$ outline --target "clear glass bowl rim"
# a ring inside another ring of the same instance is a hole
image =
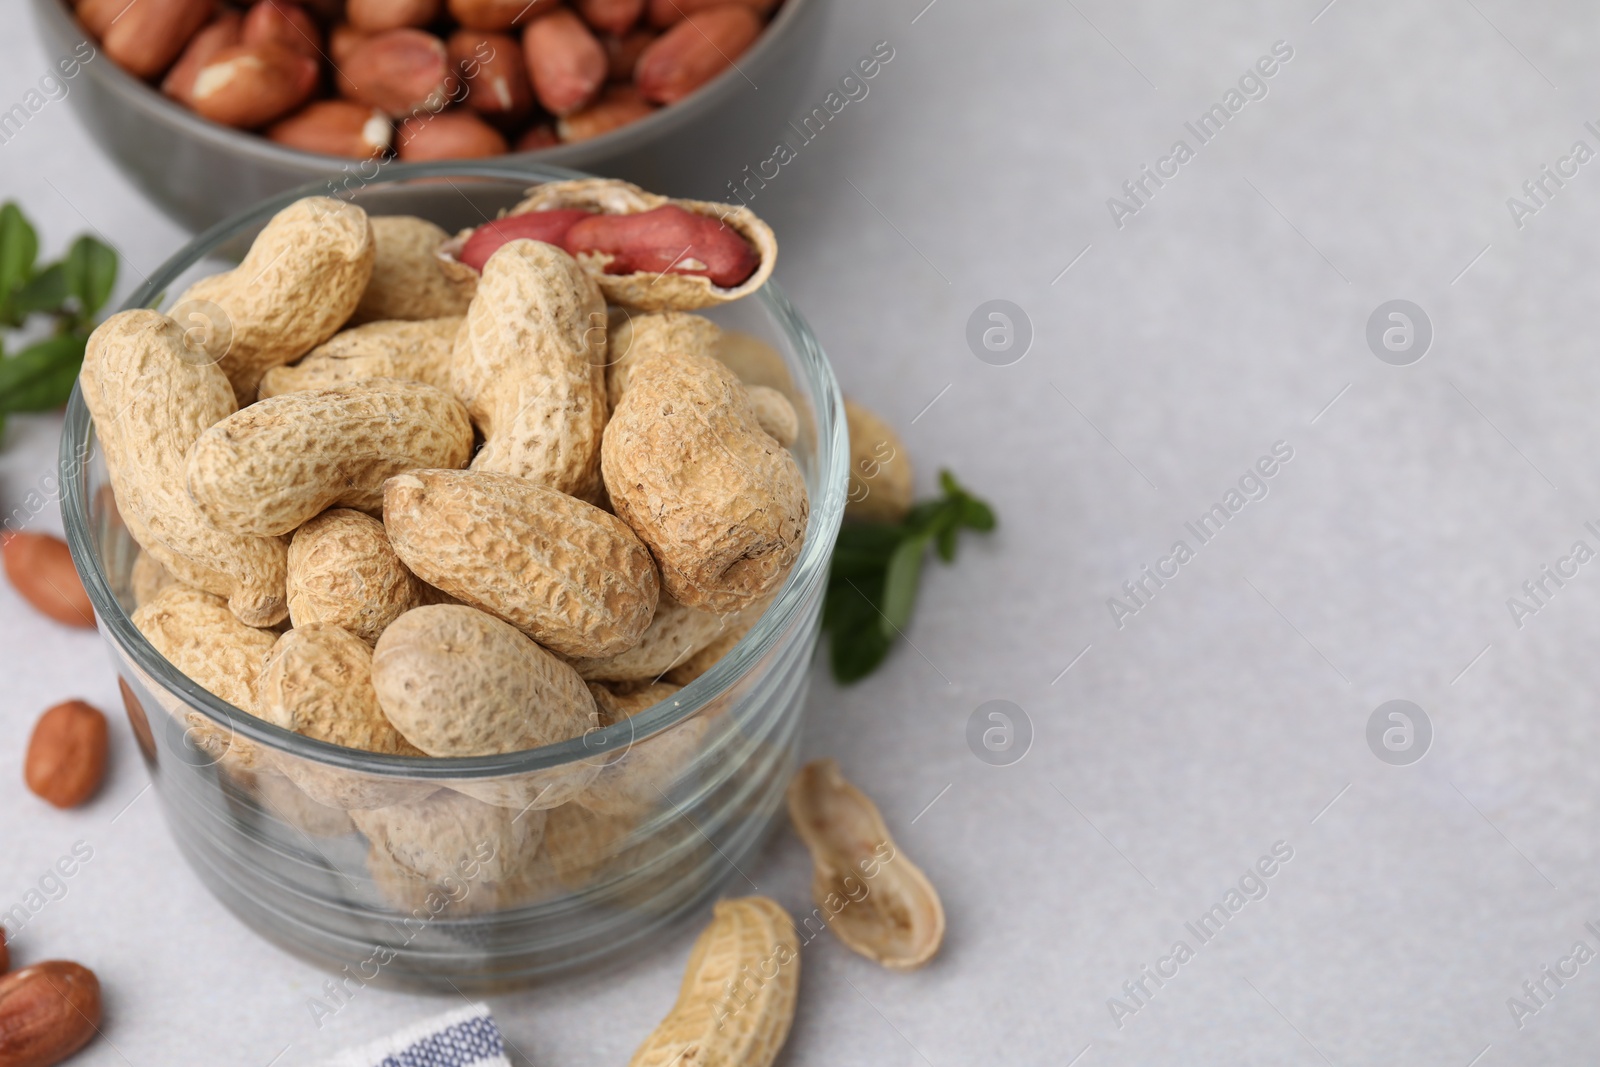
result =
[[[86,480],[86,442],[92,423],[78,385],[69,399],[60,446],[61,508],[69,548],[104,633],[148,676],[216,724],[268,748],[325,765],[373,776],[440,781],[500,777],[561,766],[625,748],[636,737],[648,737],[693,715],[726,693],[764,658],[826,577],[845,502],[849,452],[842,396],[831,367],[812,331],[775,282],[771,281],[747,298],[764,306],[794,349],[816,407],[816,462],[822,492],[813,495],[805,542],[799,558],[772,606],[728,654],[671,700],[629,719],[580,737],[533,749],[489,756],[445,758],[390,756],[349,749],[296,734],[248,714],[207,691],[171,665],[135,627],[115,595],[94,545]],[[118,310],[154,307],[186,270],[241,233],[262,223],[300,197],[327,194],[327,182],[313,182],[269,199],[202,232],[155,270]],[[428,179],[485,179],[530,185],[591,176],[580,171],[540,164],[452,162],[390,165],[362,188]]]

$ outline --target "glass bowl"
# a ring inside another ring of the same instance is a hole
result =
[[[735,339],[724,354],[746,380],[781,388],[793,402],[803,427],[794,449],[813,503],[800,560],[765,613],[719,662],[660,704],[585,736],[521,753],[439,759],[375,755],[309,739],[259,720],[206,691],[167,662],[131,623],[133,568],[140,552],[121,520],[80,392],[69,403],[60,451],[66,535],[117,671],[127,712],[178,847],[203,882],[250,927],[297,955],[366,983],[490,989],[533,981],[633,954],[742,873],[775,821],[794,763],[829,558],[845,504],[848,452],[841,396],[828,362],[807,326],[775,284],[751,297],[707,312]],[[558,169],[449,163],[392,168],[346,195],[371,214],[420,214],[454,233],[518,202],[529,185],[581,175]],[[283,195],[210,229],[171,258],[123,306],[166,308],[195,278],[235,265],[268,218],[300,196],[326,192],[321,184]],[[593,799],[595,781],[618,785]]]

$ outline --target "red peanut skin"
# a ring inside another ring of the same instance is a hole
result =
[[[296,109],[310,97],[318,82],[318,64],[308,56],[279,44],[267,43],[255,45],[240,44],[219,50],[201,69],[191,90],[190,103],[194,110],[207,118],[225,125],[246,129],[262,126]],[[248,63],[245,75],[220,90],[201,97],[207,73],[226,64]]]
[[[546,124],[538,124],[527,129],[519,136],[514,146],[514,152],[530,152],[553,146],[560,143],[560,138],[552,127]]]
[[[570,143],[591,139],[648,116],[657,108],[643,99],[632,85],[612,85],[602,94],[601,98],[586,108],[560,119],[558,124],[561,140]]]
[[[464,244],[457,256],[460,262],[480,272],[490,256],[504,244],[517,239],[530,239],[561,247],[566,234],[577,222],[592,217],[592,213],[579,209],[559,209],[547,211],[539,211],[503,217],[478,227]]]
[[[645,8],[646,0],[576,0],[575,7],[586,23],[598,32],[620,37],[629,31],[639,19]]]
[[[310,15],[299,5],[281,0],[257,0],[244,17],[241,32],[241,42],[247,44],[276,43],[316,60],[322,57],[322,39],[320,30]]]
[[[648,22],[658,28],[666,28],[699,11],[734,2],[748,8],[763,18],[767,17],[776,5],[776,0],[648,0]]]
[[[169,70],[161,86],[163,93],[185,104],[190,104],[190,93],[199,70],[218,52],[241,42],[243,17],[239,12],[230,10],[222,13],[194,36],[174,66]]]
[[[350,55],[372,34],[347,23],[340,23],[331,28],[328,39],[328,50],[330,58],[336,67],[346,62]]]
[[[92,605],[72,562],[69,549],[64,541],[49,534],[24,532],[15,532],[0,538],[0,553],[7,578],[20,595],[41,613],[65,625],[93,629],[95,625]]]
[[[716,219],[694,214],[672,204],[666,204],[646,212],[628,215],[596,215],[576,223],[566,233],[565,248],[570,254],[601,253],[612,257],[603,269],[611,275],[640,272],[673,273],[706,277],[720,287],[733,288],[745,281],[759,265],[758,254],[739,234]]]
[[[449,0],[448,7],[451,14],[464,28],[491,31],[506,31],[517,25],[524,25],[560,7],[561,0]]]
[[[735,4],[725,4],[692,14],[675,25],[647,47],[638,59],[634,73],[636,84],[642,96],[656,103],[669,104],[680,100],[729,67],[758,38],[763,25],[760,18],[748,8]]]
[[[445,43],[436,36],[419,30],[403,28],[372,35],[355,47],[342,65],[342,88],[350,98],[376,107],[397,118],[442,106],[450,90],[452,78]]]
[[[506,153],[508,147],[503,135],[469,110],[451,110],[428,116],[417,116],[405,120],[397,130],[396,145],[398,158],[404,162],[416,162],[489,157]]]
[[[0,926],[0,975],[5,974],[9,969],[10,964],[9,951],[6,944],[6,938],[3,926]]]
[[[41,716],[32,733],[25,759],[24,776],[28,789],[54,806],[64,809],[75,807],[90,799],[99,788],[104,776],[109,741],[106,717],[97,709],[79,699],[52,706]]]
[[[216,11],[215,0],[123,0],[98,19],[105,19],[101,42],[105,52],[119,67],[142,79],[153,79],[167,70],[177,58],[194,35],[211,20]]]
[[[76,963],[57,959],[34,964],[0,978],[0,1017],[6,1024],[0,1027],[0,1063],[7,1067],[46,1067],[63,1062],[90,1042],[98,1032],[102,1019],[101,989],[94,972]]]
[[[459,74],[466,86],[466,94],[462,102],[468,107],[487,117],[520,117],[530,113],[534,104],[531,83],[520,46],[514,38],[507,34],[458,29],[447,41],[447,51],[452,68]]]
[[[366,129],[375,114],[388,123],[382,113],[368,105],[346,100],[325,100],[314,102],[299,112],[272,125],[266,132],[267,137],[275,142],[304,151],[347,158],[366,159],[381,155],[387,146],[367,140]]]
[[[595,97],[607,79],[608,63],[604,48],[584,23],[571,10],[561,9],[531,22],[524,31],[523,42],[527,65],[531,73],[535,94],[541,104],[552,113],[559,116],[578,110]]]
[[[346,9],[346,17],[351,25],[362,32],[371,33],[404,27],[423,28],[438,18],[443,6],[442,0],[349,0]]]
[[[608,37],[603,40],[608,59],[608,76],[610,81],[620,83],[631,82],[638,58],[658,35],[648,30],[636,30],[623,37]]]

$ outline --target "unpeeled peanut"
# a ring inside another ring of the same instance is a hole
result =
[[[68,546],[60,539],[48,534],[32,532],[13,532],[0,535],[0,553],[7,578],[20,595],[37,610],[56,621],[71,626],[94,629],[95,619],[92,605],[73,564]]]
[[[664,595],[659,600],[648,627],[633,645],[611,656],[573,659],[572,665],[584,679],[617,682],[654,681],[685,662],[718,638],[730,624],[730,618],[717,613],[689,608]]]
[[[458,340],[452,362],[452,387],[486,438],[472,469],[512,474],[585,499],[595,499],[600,489],[599,453],[607,415],[602,365],[606,341],[604,302],[592,279],[563,251],[538,241],[516,240],[500,247],[487,261]]]
[[[846,398],[845,407],[851,452],[845,517],[853,521],[884,523],[899,523],[908,514],[913,504],[914,484],[909,452],[889,425],[868,409]]]
[[[262,718],[278,726],[317,740],[354,749],[387,755],[418,756],[423,754],[401,736],[380,709],[371,676],[372,649],[363,639],[331,623],[300,624],[280,637],[265,660],[258,687]],[[317,803],[344,809],[374,808],[401,802],[431,791],[427,784],[357,774],[278,752],[276,762],[280,771]]]
[[[722,330],[708,318],[686,312],[668,311],[634,314],[624,312],[618,315],[609,334],[607,354],[607,388],[609,401],[614,409],[626,391],[630,367],[647,356],[687,352],[709,356],[716,354],[721,340]]]
[[[114,314],[91,334],[80,378],[83,397],[93,417],[121,517],[135,540],[181,582],[228,598],[228,605],[244,623],[266,626],[282,620],[287,612],[284,589],[287,547],[281,539],[234,534],[217,529],[203,518],[185,489],[185,458],[198,436],[237,409],[226,376],[204,351],[188,347],[181,325],[156,311],[135,310]]]
[[[341,331],[294,365],[274,368],[263,377],[257,394],[261,400],[285,393],[330,388],[369,378],[390,378],[422,382],[448,391],[450,379],[450,356],[463,319],[459,316],[415,321],[376,321]]]
[[[785,448],[792,448],[799,436],[799,420],[795,409],[784,394],[770,386],[749,386],[747,390],[757,421],[761,428]]]
[[[713,910],[713,919],[693,945],[674,1008],[630,1059],[629,1067],[665,1067],[690,1061],[698,1067],[770,1067],[787,1038],[794,1015],[800,968],[799,944],[793,921],[780,905],[764,896],[719,900]]]
[[[431,892],[450,901],[450,909],[467,913],[513,905],[526,899],[530,869],[536,860],[545,831],[546,817],[542,809],[519,813],[491,806],[444,788],[427,797],[409,803],[352,812],[352,818],[370,843],[368,862],[377,888],[396,909],[409,911]]]
[[[576,737],[599,724],[593,698],[576,672],[513,627],[469,606],[435,605],[411,610],[386,629],[379,639],[372,662],[373,680],[383,713],[408,741],[433,756],[473,756],[520,751]]]
[[[440,255],[440,249],[449,236],[439,226],[415,216],[373,216],[371,222],[376,252],[370,279],[350,319],[351,326],[379,320],[419,320],[464,315],[478,284],[478,273]]]
[[[292,362],[333,335],[347,320],[358,303],[372,273],[374,242],[365,211],[351,204],[325,197],[306,197],[288,206],[268,221],[237,268],[199,280],[180,297],[173,311],[188,309],[199,325],[215,332],[200,345],[225,371],[240,405],[253,401],[261,375],[272,367]]]
[[[382,483],[395,473],[420,467],[461,467],[471,455],[473,433],[464,407],[447,393],[423,383],[377,378],[326,389],[288,393],[265,399],[220,421],[195,440],[186,464],[187,490],[197,509],[219,529],[265,536],[287,534],[328,507],[343,506],[376,512],[382,499]]]
[[[411,609],[430,602],[430,590],[399,561],[381,522],[366,514],[350,509],[330,509],[296,529],[289,547],[287,593],[290,617],[296,628],[319,622],[339,626],[372,645],[391,622]]]
[[[739,233],[717,220],[689,212],[670,202],[641,213],[626,215],[596,215],[575,224],[565,235],[565,248],[576,257],[597,259],[607,274],[668,273],[705,277],[719,288],[733,289],[749,279],[761,262],[757,253]]]
[[[486,471],[413,470],[390,479],[383,488],[384,523],[397,556],[421,579],[454,597],[509,622],[545,646],[568,657],[609,656],[638,644],[656,607],[660,584],[649,552],[624,522],[593,505],[518,477]]]
[[[739,610],[777,590],[797,558],[810,510],[803,477],[793,457],[759,427],[744,386],[717,359],[699,354],[656,354],[636,362],[629,373],[628,388],[605,430],[602,457],[605,484],[617,512],[650,548],[660,566],[663,590],[687,606],[722,612]],[[707,456],[720,456],[720,462],[706,463]]]
[[[600,814],[623,816],[642,816],[668,803],[668,791],[692,763],[710,726],[710,719],[701,713],[646,738],[630,741],[616,758],[605,764],[576,800],[581,805]],[[599,684],[590,684],[604,727],[624,721],[656,705],[674,699],[680,687],[671,683],[658,682],[620,695]]]

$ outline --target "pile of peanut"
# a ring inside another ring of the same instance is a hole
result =
[[[649,707],[710,667],[757,620],[797,560],[810,511],[803,475],[789,450],[800,430],[794,406],[778,388],[746,385],[727,365],[742,343],[690,309],[735,299],[759,287],[770,273],[777,244],[759,218],[692,201],[665,201],[625,183],[594,179],[539,186],[503,220],[452,238],[421,218],[373,218],[344,201],[307,197],[274,216],[236,269],[195,282],[172,309],[122,311],[91,336],[81,378],[123,522],[144,551],[133,576],[134,624],[179,671],[243,711],[323,742],[385,754],[461,757],[516,752],[573,738]],[[694,751],[678,743],[619,777],[590,762],[517,781],[462,782],[457,788],[489,804],[543,810],[584,798],[600,811],[636,810]],[[281,769],[319,804],[364,811],[427,795],[413,783],[351,778],[285,755]],[[576,256],[553,244],[511,235],[521,220],[560,218],[598,233]],[[736,286],[711,279],[733,243],[752,263]],[[249,768],[267,759],[242,739],[220,737],[234,764]],[[452,253],[475,247],[481,272]]]
[[[224,0],[72,0],[79,21],[120,67],[208,119],[235,128],[260,131],[273,141],[305,151],[364,160],[392,153],[407,161],[477,158],[586,140],[638,120],[687,96],[728,68],[756,41],[779,0],[574,0],[570,8],[558,0],[258,0],[241,11]]]

